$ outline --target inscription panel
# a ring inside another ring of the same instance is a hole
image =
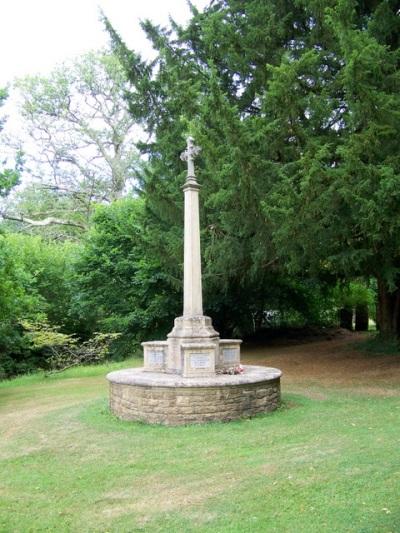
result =
[[[238,350],[235,348],[226,348],[222,350],[223,354],[223,358],[224,362],[233,362],[237,361],[238,357]]]
[[[149,364],[156,365],[162,365],[164,362],[164,351],[162,350],[152,350],[148,352],[148,360]]]
[[[192,353],[190,356],[190,364],[191,368],[202,369],[211,367],[211,359],[210,354],[202,353]]]

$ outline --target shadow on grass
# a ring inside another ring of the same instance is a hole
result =
[[[376,333],[373,333],[364,340],[357,342],[357,349],[369,356],[373,357],[385,355],[400,356],[400,340],[394,337],[390,338],[384,337]]]
[[[126,432],[149,431],[164,432],[192,430],[209,430],[221,428],[227,425],[240,427],[248,424],[253,421],[260,421],[284,416],[287,412],[303,408],[308,408],[314,401],[301,395],[295,394],[284,394],[282,400],[281,405],[273,412],[260,413],[252,417],[244,417],[236,420],[216,421],[212,421],[205,423],[181,425],[182,426],[171,426],[159,424],[150,424],[145,422],[121,420],[110,411],[108,399],[104,398],[98,399],[86,404],[79,414],[79,420],[87,425],[103,431],[119,431]]]

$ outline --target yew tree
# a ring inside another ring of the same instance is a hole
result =
[[[309,7],[312,23],[309,34],[315,33],[315,43],[296,58],[287,58],[278,66],[272,69],[271,80],[263,102],[265,113],[273,119],[275,135],[293,146],[293,155],[279,164],[279,178],[265,202],[265,210],[274,224],[273,237],[277,249],[290,269],[297,272],[316,272],[347,277],[358,275],[377,278],[378,287],[378,325],[382,334],[399,336],[400,332],[400,98],[399,48],[400,22],[395,2],[369,2],[361,3],[342,1],[328,4],[319,10]]]
[[[186,28],[173,23],[166,30],[146,22],[142,25],[158,54],[154,62],[146,62],[136,53],[129,50],[106,20],[115,48],[132,86],[128,98],[131,114],[148,131],[150,141],[141,147],[150,164],[142,179],[149,225],[154,235],[155,253],[164,258],[164,265],[179,277],[181,207],[180,200],[184,169],[178,161],[186,133],[191,132],[203,148],[199,172],[202,185],[203,247],[205,251],[205,280],[213,306],[225,306],[227,315],[236,313],[237,322],[272,305],[274,291],[286,274],[305,280],[316,276],[326,281],[357,276],[377,277],[379,290],[379,327],[384,334],[400,333],[399,130],[399,15],[396,1],[270,0],[260,1],[216,0],[202,14],[192,7],[192,19]],[[295,300],[287,290],[287,300]]]

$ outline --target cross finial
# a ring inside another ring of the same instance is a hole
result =
[[[182,161],[187,161],[187,176],[195,178],[194,163],[194,158],[198,155],[201,150],[202,149],[194,144],[194,139],[190,135],[187,139],[187,147],[185,151],[181,153],[180,157]]]

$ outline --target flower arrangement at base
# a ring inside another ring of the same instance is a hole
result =
[[[217,375],[218,374],[239,375],[244,373],[244,367],[240,364],[234,367],[224,368],[216,371]]]

